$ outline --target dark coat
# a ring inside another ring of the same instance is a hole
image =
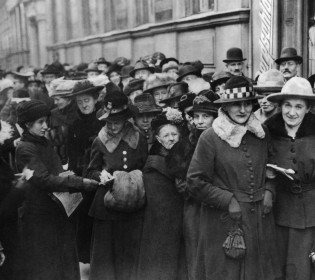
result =
[[[268,145],[266,137],[262,139],[247,131],[242,140],[241,145],[237,148],[232,148],[228,143],[224,141],[210,128],[204,132],[200,137],[188,171],[187,180],[187,188],[191,195],[202,203],[200,215],[200,229],[196,261],[193,273],[193,279],[216,279],[221,280],[237,279],[248,280],[253,279],[264,280],[275,279],[278,275],[278,266],[276,258],[274,221],[272,214],[263,215],[262,196],[266,188],[265,173],[268,156]],[[245,259],[241,261],[231,259],[225,256],[222,247],[228,232],[234,224],[229,215],[228,206],[233,195],[239,202],[242,213],[241,225],[245,235],[245,241],[247,249]],[[267,188],[272,190],[271,186]]]
[[[148,158],[143,171],[147,202],[147,205],[145,209],[144,220],[139,259],[139,263],[137,267],[137,274],[136,279],[161,279],[166,280],[185,279],[181,274],[183,269],[184,259],[183,226],[183,197],[177,190],[175,184],[175,179],[171,174],[166,166],[165,157],[159,154],[151,154]]]
[[[83,189],[82,178],[73,176],[61,177],[57,175],[63,171],[61,163],[59,158],[46,138],[42,137],[34,136],[28,133],[24,133],[16,151],[16,161],[18,169],[21,172],[25,166],[34,171],[33,177],[29,179],[28,184],[25,190],[25,201],[23,207],[19,209],[20,229],[21,238],[25,268],[25,275],[24,279],[49,279],[53,280],[58,279],[80,279],[79,266],[75,240],[75,229],[71,220],[67,216],[63,208],[51,198],[51,192],[62,192],[66,191],[77,192]]]

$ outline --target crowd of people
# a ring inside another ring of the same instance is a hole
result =
[[[262,73],[253,80],[243,74],[244,58],[241,48],[228,48],[222,64],[226,70],[207,74],[202,61],[180,62],[159,52],[140,58],[133,66],[127,58],[119,57],[111,62],[102,57],[88,64],[84,63],[73,66],[54,62],[39,70],[20,66],[15,72],[2,70],[0,84],[0,243],[0,279],[49,280],[80,280],[80,263],[89,264],[89,280],[207,280],[271,280],[282,279],[315,280],[315,175],[315,113],[314,75],[307,79],[297,76],[303,60],[294,48],[284,48],[276,62],[279,67]]]

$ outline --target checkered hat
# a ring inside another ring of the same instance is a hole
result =
[[[252,82],[247,78],[243,76],[233,76],[226,82],[225,87],[225,92],[221,97],[219,100],[214,101],[214,103],[228,103],[242,101],[251,100],[255,100],[261,98],[263,98],[263,96],[257,95],[254,91]]]

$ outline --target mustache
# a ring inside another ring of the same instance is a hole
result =
[[[283,73],[290,73],[292,72],[287,69],[285,69]]]

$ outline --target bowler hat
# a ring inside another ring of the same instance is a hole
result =
[[[233,76],[226,82],[225,86],[225,90],[220,99],[219,99],[213,102],[216,103],[227,103],[244,101],[251,100],[255,100],[261,98],[262,98],[262,96],[256,95],[253,89],[253,85],[249,78],[247,78],[243,76]]]
[[[125,86],[123,91],[126,96],[128,96],[133,92],[137,90],[141,90],[143,91],[144,80],[140,79],[131,79],[128,84]]]
[[[143,60],[138,60],[140,61],[137,61],[135,65],[133,70],[131,70],[129,74],[132,78],[133,76],[134,78],[136,71],[141,70],[147,70],[151,72],[152,73],[156,72],[155,71],[155,67],[149,66],[147,62]]]
[[[104,57],[100,57],[96,62],[96,64],[107,64],[105,65],[110,66],[111,64],[111,62],[107,61]]]
[[[88,80],[79,80],[81,81],[76,81],[71,92],[70,96],[75,96],[85,94],[90,95],[94,95],[99,93],[104,87],[105,86],[94,86],[92,82]]]
[[[168,88],[167,87],[168,95],[169,97],[165,99],[160,101],[162,103],[168,104],[175,99],[179,99],[178,100],[185,94],[188,93],[188,84],[184,82],[176,82],[178,83],[174,83],[170,84]]]
[[[281,51],[280,57],[274,61],[278,64],[280,64],[284,61],[289,60],[294,60],[299,64],[301,64],[303,62],[303,58],[301,56],[297,55],[297,50],[294,48],[289,47],[287,48],[283,48]]]
[[[284,77],[282,73],[278,70],[274,69],[271,69],[267,71],[262,73],[259,77],[257,81],[257,85],[254,85],[254,90],[260,93],[271,93],[280,92],[282,88],[284,85]]]
[[[32,100],[28,101],[19,103],[16,110],[17,114],[17,122],[19,125],[23,125],[29,122],[33,122],[42,117],[50,115],[50,111],[48,107],[44,102],[37,100]]]
[[[182,65],[184,66],[180,67],[178,75],[180,76],[175,80],[178,82],[180,82],[185,76],[190,75],[195,75],[199,77],[201,77],[201,72],[192,65],[188,64],[186,65]]]
[[[57,67],[51,64],[50,65],[46,65],[46,66],[41,73],[41,74],[45,75],[46,74],[53,74],[58,75],[60,73]]]
[[[98,69],[97,64],[93,63],[91,63],[89,64],[87,69],[85,69],[85,72],[95,72],[102,73],[102,71]]]
[[[215,88],[216,86],[226,82],[228,80],[233,76],[230,72],[222,71],[216,71],[212,76],[212,81],[210,82],[212,90],[216,91],[215,90]]]
[[[274,102],[278,102],[284,99],[293,98],[300,99],[304,99],[314,101],[315,99],[315,95],[313,92],[311,85],[307,79],[299,77],[293,77],[285,83],[280,93],[276,93],[270,94],[267,98],[268,101]]]
[[[246,59],[247,58],[243,58],[243,53],[241,49],[239,48],[234,47],[229,49],[228,48],[226,55],[226,59],[225,59],[222,61],[227,63],[230,62],[245,61]]]
[[[135,98],[134,101],[134,106],[137,107],[138,111],[137,113],[141,114],[144,113],[158,113],[162,111],[162,109],[156,105],[156,104],[153,97],[150,93],[143,93]]]

